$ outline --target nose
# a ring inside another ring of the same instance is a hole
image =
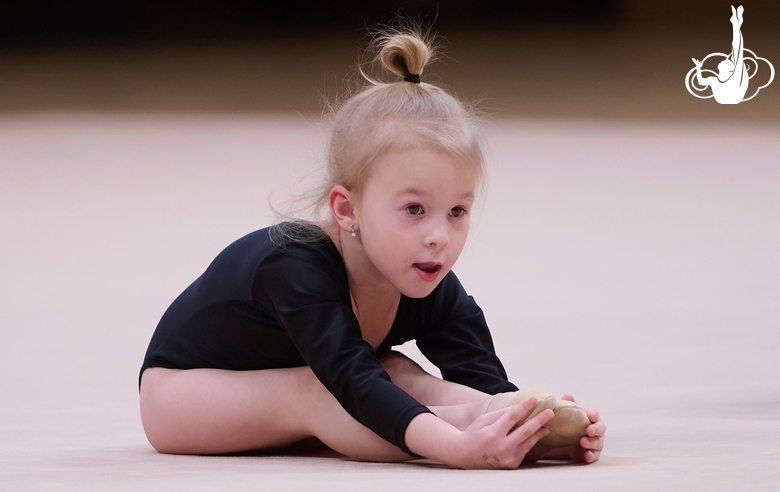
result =
[[[446,220],[431,220],[431,224],[426,230],[426,235],[424,241],[426,246],[436,249],[440,249],[444,247],[448,244],[449,240],[448,225]]]

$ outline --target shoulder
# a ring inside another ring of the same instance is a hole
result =
[[[236,240],[223,249],[211,263],[203,277],[220,279],[219,284],[255,285],[259,278],[266,278],[278,283],[290,279],[305,275],[314,270],[327,271],[329,275],[337,275],[344,270],[343,263],[337,249],[327,236],[316,238],[315,237],[296,239],[289,233],[296,228],[288,223],[282,223],[252,232]]]
[[[265,250],[262,257],[258,258],[253,285],[255,297],[286,295],[297,293],[304,293],[314,295],[343,297],[343,292],[348,293],[348,285],[345,267],[341,256],[336,247],[326,234],[317,235],[313,229],[300,230],[300,224],[283,223],[257,232],[265,232]]]
[[[319,235],[315,230],[316,226],[302,226],[287,222],[282,222],[247,234],[231,243],[217,256],[217,260],[240,261],[261,263],[269,257],[277,257],[293,259],[297,257],[326,258],[331,261],[335,260],[334,252],[340,257],[337,250],[328,237],[321,229]]]
[[[312,224],[284,222],[257,232],[265,232],[268,250],[265,256],[265,260],[286,263],[293,265],[309,266],[313,268],[322,267],[334,268],[340,271],[344,269],[342,257],[328,235],[320,228]]]

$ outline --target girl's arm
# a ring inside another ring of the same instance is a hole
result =
[[[451,272],[440,286],[445,290],[438,293],[443,296],[435,305],[447,307],[443,309],[427,309],[432,315],[427,324],[436,326],[418,340],[418,345],[423,354],[441,370],[443,378],[492,394],[507,391],[515,391],[516,387],[508,381],[505,371],[494,350],[491,336],[481,310],[472,298],[468,295]],[[526,454],[526,462],[533,462],[543,457],[551,459],[571,459],[588,463],[597,461],[604,444],[605,426],[595,410],[588,409],[587,413],[592,423],[587,430],[589,436],[570,448],[553,449],[539,445]],[[564,395],[564,399],[574,400],[570,395]]]
[[[374,350],[362,337],[359,324],[352,310],[346,275],[338,252],[331,243],[324,255],[314,244],[290,243],[283,249],[276,250],[267,256],[258,268],[253,288],[255,301],[272,317],[291,340],[303,359],[324,386],[350,415],[378,435],[406,452],[404,437],[408,424],[415,416],[431,411],[394,384],[378,359]]]
[[[421,333],[416,336],[416,343],[423,355],[441,370],[443,379],[467,386],[489,394],[517,391],[517,387],[508,380],[506,372],[495,352],[492,338],[482,311],[472,297],[468,295],[453,272],[450,272],[429,298],[423,311],[427,313],[427,318],[421,321]]]
[[[451,466],[467,469],[513,469],[519,466],[539,439],[547,435],[549,431],[542,426],[554,416],[550,409],[543,412],[521,425],[517,426],[535,407],[536,399],[531,397],[519,404],[481,416],[463,432],[431,414],[420,414],[413,419],[407,428],[405,436],[406,445],[412,452],[441,462]]]

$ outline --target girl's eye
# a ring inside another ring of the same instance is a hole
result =
[[[415,204],[411,205],[408,205],[406,208],[407,213],[411,215],[419,215],[423,213],[423,209],[421,205]]]
[[[466,213],[465,209],[462,207],[453,207],[455,208],[451,209],[449,215],[453,217],[460,217]]]

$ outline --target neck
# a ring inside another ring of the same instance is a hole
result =
[[[355,313],[360,320],[361,312],[368,316],[367,310],[382,310],[383,305],[386,309],[395,309],[400,298],[400,292],[377,271],[366,255],[359,235],[355,237],[339,228],[329,234],[341,255],[346,269],[349,287]]]

